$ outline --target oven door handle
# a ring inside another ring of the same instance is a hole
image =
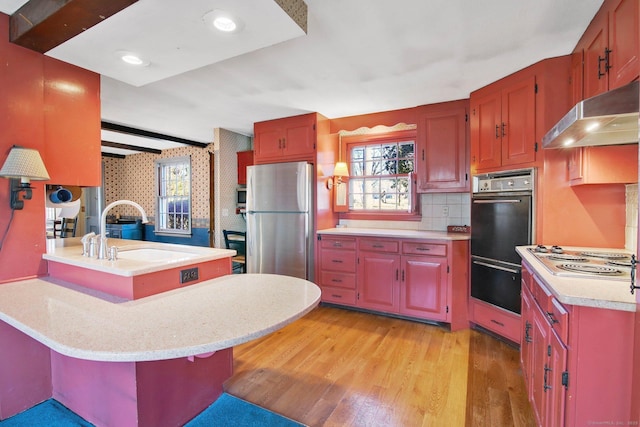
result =
[[[473,201],[474,204],[489,204],[510,203],[520,203],[523,201],[520,199],[510,199],[490,200],[476,200],[478,199],[474,200]]]
[[[519,271],[514,269],[511,269],[506,267],[498,266],[496,265],[483,262],[474,260],[473,263],[479,265],[487,267],[504,271],[516,274],[520,272]]]

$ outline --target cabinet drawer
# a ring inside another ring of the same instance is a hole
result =
[[[356,291],[354,290],[340,288],[326,287],[322,287],[322,301],[340,304],[352,305],[356,305]]]
[[[520,344],[521,340],[521,317],[514,313],[509,312],[498,307],[493,306],[477,301],[472,301],[472,308],[473,312],[472,321],[475,323],[489,330],[514,342]]]
[[[331,238],[333,237],[328,238],[323,236],[321,240],[320,239],[321,245],[320,243],[321,248],[326,249],[336,249],[355,250],[356,246],[355,238],[350,239],[338,238]]]
[[[397,253],[399,249],[399,242],[397,241],[384,240],[368,239],[359,239],[359,249],[361,250],[379,252]]]
[[[532,291],[533,285],[532,287],[533,275],[531,269],[526,263],[522,263],[521,276],[522,283],[526,286],[529,291],[532,292]]]
[[[552,301],[553,297],[550,291],[546,287],[545,285],[540,282],[536,276],[533,276],[534,281],[533,285],[532,294],[535,300],[538,304],[544,313],[549,313],[552,309]]]
[[[321,252],[321,270],[326,271],[333,271],[355,273],[356,269],[356,255],[355,251],[351,251],[327,249],[323,249]]]
[[[551,307],[551,311],[547,315],[553,329],[557,334],[561,341],[566,345],[568,341],[569,317],[569,313],[561,303],[554,298],[553,297]]]
[[[355,274],[351,273],[341,273],[329,271],[320,271],[320,286],[336,287],[352,289],[356,289],[356,278]]]
[[[447,256],[447,246],[443,244],[420,243],[418,242],[402,242],[402,254],[416,254],[420,255],[441,256]]]

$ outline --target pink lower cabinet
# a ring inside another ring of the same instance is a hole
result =
[[[356,239],[352,237],[325,237],[319,241],[319,262],[318,283],[322,289],[322,301],[347,305],[356,305]]]
[[[386,238],[373,236],[347,236],[321,235],[319,241],[319,264],[318,275],[324,302],[356,307],[379,312],[450,323],[452,330],[468,328],[468,240],[429,240]]]
[[[521,362],[529,396],[539,425],[547,427],[559,426],[608,425],[631,425],[638,420],[630,420],[631,409],[630,396],[632,377],[629,373],[629,365],[633,352],[633,321],[635,313],[609,309],[563,304],[556,299],[542,280],[535,275],[527,264],[523,262]]]

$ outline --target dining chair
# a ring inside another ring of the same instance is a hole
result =
[[[225,247],[228,249],[236,250],[237,254],[232,259],[232,273],[246,273],[246,265],[245,261],[246,249],[246,232],[235,231],[231,230],[223,230],[223,232],[225,243]]]

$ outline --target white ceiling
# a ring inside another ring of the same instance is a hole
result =
[[[483,0],[308,0],[308,33],[300,35],[300,29],[270,5],[271,0],[141,0],[46,54],[101,73],[102,120],[202,142],[212,142],[214,128],[222,128],[252,136],[254,122],[316,111],[332,118],[396,109],[468,97],[470,92],[542,59],[570,53],[600,6],[603,0]],[[246,26],[243,31],[260,35],[257,50],[234,57],[219,42],[208,39],[201,19],[206,10],[237,7]],[[134,50],[151,61],[145,75],[136,76],[134,71],[123,71],[115,50]],[[151,142],[103,131],[103,140],[152,147]],[[0,11],[12,15],[26,0],[2,0]],[[195,51],[191,58],[185,60],[185,51]],[[103,152],[117,152],[113,149],[103,148]]]

